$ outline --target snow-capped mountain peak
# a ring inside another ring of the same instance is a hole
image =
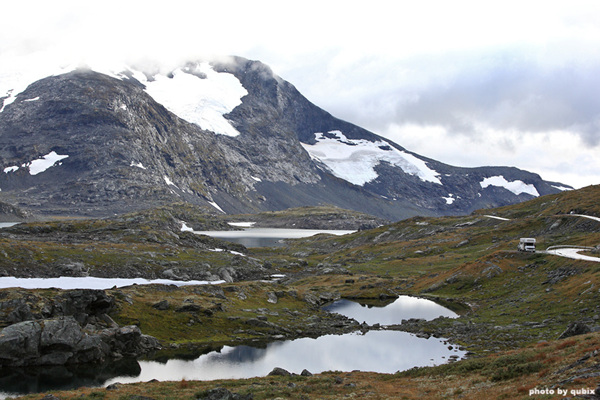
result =
[[[205,130],[228,136],[237,136],[240,132],[223,116],[230,112],[241,103],[241,98],[248,93],[237,78],[232,74],[225,72],[216,72],[208,62],[197,62],[175,69],[168,74],[160,73],[148,75],[141,70],[120,65],[86,65],[90,70],[124,80],[132,77],[145,86],[146,92],[159,103],[179,117],[191,123],[196,124]],[[40,69],[27,72],[15,73],[2,77],[0,88],[0,98],[5,98],[0,108],[1,113],[7,105],[14,102],[20,93],[24,91],[29,84],[45,77],[68,73],[77,70],[77,66],[72,65],[67,67],[53,70]]]
[[[134,78],[144,85],[148,94],[176,115],[189,122],[196,124],[205,130],[228,136],[236,136],[240,134],[224,115],[230,112],[241,103],[241,98],[249,93],[246,90],[234,75],[224,72],[217,72],[206,62],[201,63],[189,64],[185,67],[176,69],[167,75],[161,74],[156,74],[150,77],[140,71],[129,70]],[[126,75],[119,74],[124,79]]]
[[[218,211],[244,213],[310,205],[328,204],[373,214],[390,220],[419,215],[464,214],[479,208],[503,205],[558,191],[563,185],[545,182],[537,175],[516,168],[498,167],[464,168],[450,166],[409,152],[398,145],[360,127],[338,119],[310,102],[289,83],[278,77],[261,62],[232,57],[221,61],[187,63],[161,72],[150,68],[115,66],[109,67],[63,68],[60,74],[20,74],[17,79],[0,80],[0,199],[9,198],[34,212],[67,214],[106,215],[180,201],[201,204]]]

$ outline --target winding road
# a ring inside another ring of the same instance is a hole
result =
[[[596,262],[600,262],[600,258],[584,255],[579,254],[579,252],[591,250],[593,248],[581,248],[575,247],[567,247],[556,249],[548,249],[545,253],[564,257],[573,259],[589,261]],[[591,219],[600,222],[600,217],[589,216],[580,214],[565,214],[568,216],[581,217]]]
[[[584,251],[589,251],[593,249],[592,247],[580,247],[575,246],[571,247],[567,246],[552,249],[553,245],[545,251],[538,251],[541,253],[549,254],[573,259],[589,261],[596,262],[600,262],[600,258],[584,255],[578,253]],[[594,220],[600,222],[600,217],[597,217],[580,214],[564,214],[564,216],[569,216],[586,218]],[[486,217],[499,220],[506,221],[510,221],[510,219],[496,216],[492,215],[483,215]]]
[[[563,248],[559,249],[547,250],[545,253],[564,257],[573,259],[589,261],[596,262],[600,262],[600,258],[596,257],[588,256],[579,254],[579,252],[587,250],[586,249],[576,248]]]

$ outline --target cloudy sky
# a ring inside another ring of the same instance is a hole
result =
[[[216,55],[237,55],[265,62],[279,75],[295,85],[309,100],[337,116],[393,140],[409,150],[457,166],[510,165],[539,173],[543,178],[579,187],[600,183],[600,1],[381,1],[324,0],[282,1],[191,1],[171,0],[167,2],[131,1],[44,1],[22,0],[3,4],[0,32],[0,90],[3,78],[32,67],[47,68],[74,63],[107,64],[150,62],[172,67],[185,60]]]

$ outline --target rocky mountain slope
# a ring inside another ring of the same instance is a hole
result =
[[[417,215],[447,215],[468,213],[475,209],[510,204],[557,191],[566,186],[544,181],[536,174],[514,168],[502,167],[457,168],[417,155],[388,140],[333,116],[308,101],[289,83],[277,76],[263,63],[232,57],[226,61],[191,63],[166,73],[132,68],[118,72],[77,69],[36,81],[19,93],[0,94],[0,200],[39,214],[103,216],[149,208],[178,201],[208,206],[217,213],[251,213],[296,207],[329,204],[395,220]]]

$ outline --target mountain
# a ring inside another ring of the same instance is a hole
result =
[[[565,189],[566,185],[544,181],[536,174],[510,167],[461,168],[447,165],[411,152],[391,141],[350,123],[336,118],[307,100],[293,86],[276,75],[265,64],[232,56],[225,60],[189,63],[166,73],[146,68],[123,68],[121,72],[86,69],[75,69],[32,82],[23,90],[0,95],[0,200],[30,212],[48,215],[106,216],[182,201],[205,206],[218,213],[250,213],[295,207],[327,204],[368,213],[394,221],[416,215],[451,215],[468,213],[475,209],[507,205]]]

